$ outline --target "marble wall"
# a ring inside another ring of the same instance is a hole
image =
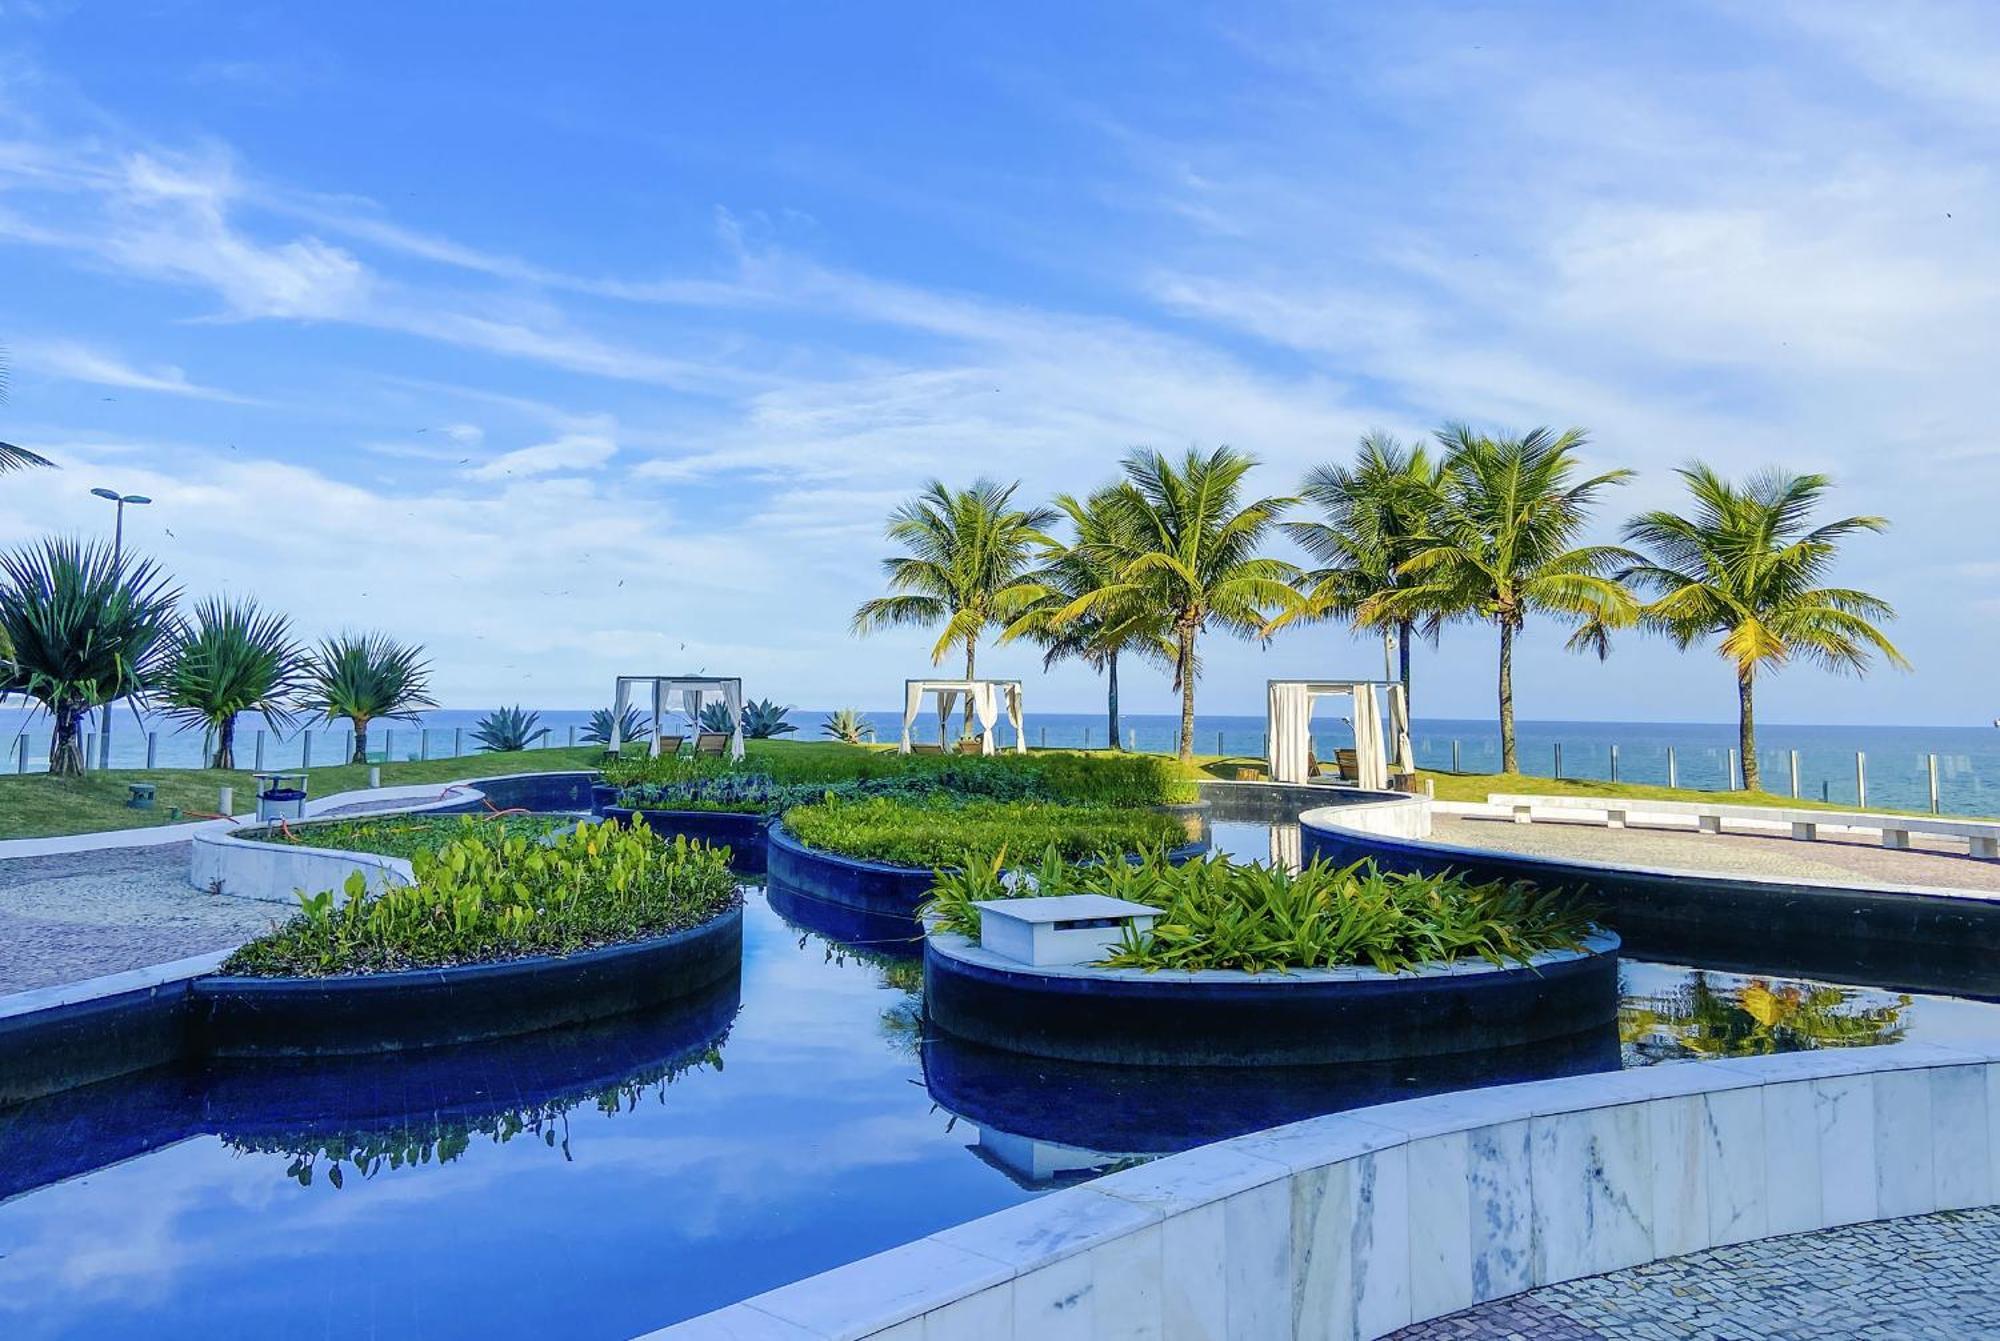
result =
[[[1371,1337],[1525,1289],[1720,1245],[1861,1221],[2000,1202],[2000,1039],[1943,1046],[1921,1044],[1679,1064],[1440,1095],[1324,1117],[1204,1147],[1098,1179],[654,1333],[647,1341],[1306,1341]]]

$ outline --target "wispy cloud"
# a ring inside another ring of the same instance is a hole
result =
[[[23,341],[20,359],[24,366],[49,375],[98,385],[244,405],[260,403],[254,398],[191,382],[182,369],[165,364],[147,370],[132,366],[109,352],[73,340],[29,340]]]
[[[617,453],[617,445],[610,437],[599,434],[571,433],[550,441],[502,453],[467,472],[472,478],[490,480],[530,477],[595,470],[602,466]]]

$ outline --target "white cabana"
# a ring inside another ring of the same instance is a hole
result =
[[[671,710],[672,695],[680,694],[680,711],[699,729],[699,718],[705,703],[719,701],[726,707],[732,724],[730,750],[732,759],[741,760],[745,752],[742,728],[743,692],[740,678],[689,676],[619,676],[616,681],[613,706],[611,751],[615,753],[622,747],[622,719],[629,705],[634,686],[650,686],[652,737],[648,752],[658,755],[663,713]]]
[[[1309,781],[1311,758],[1311,713],[1316,700],[1341,696],[1352,700],[1351,718],[1357,762],[1355,785],[1366,790],[1386,790],[1392,774],[1407,774],[1414,771],[1406,698],[1400,682],[1363,680],[1343,681],[1268,681],[1268,757],[1270,778],[1275,782],[1300,783]],[[1377,694],[1387,700],[1387,731]]]
[[[912,731],[927,695],[935,696],[940,746],[949,740],[948,722],[961,699],[968,700],[980,727],[981,753],[990,755],[996,753],[995,728],[1003,711],[1015,734],[1014,752],[1026,753],[1025,734],[1023,724],[1021,683],[1017,680],[944,680],[914,679],[905,681],[905,711],[899,752],[906,754],[912,751]]]

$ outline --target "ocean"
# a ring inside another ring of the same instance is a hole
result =
[[[2000,731],[1990,727],[1815,726],[1772,723],[1760,726],[1760,761],[1767,790],[1788,793],[1794,751],[1801,795],[1846,804],[1859,800],[1858,773],[1865,773],[1866,803],[1878,807],[1926,809],[1930,802],[1930,759],[1935,755],[1939,806],[1949,813],[2000,814]],[[1729,781],[1735,737],[1734,723],[1670,723],[1523,721],[1519,723],[1520,767],[1529,775],[1605,779],[1615,776],[1627,782],[1667,783],[1671,751],[1674,781],[1684,787],[1720,789]],[[1411,730],[1419,766],[1490,773],[1498,769],[1498,727],[1490,720],[1419,719]],[[238,762],[243,767],[291,767],[343,761],[350,743],[344,726],[278,734],[253,717],[238,724]],[[112,768],[162,767],[199,767],[201,734],[119,710],[112,719]],[[371,731],[371,747],[401,758],[440,757],[472,752],[471,731],[485,710],[453,709],[425,713],[420,722],[378,723]],[[49,740],[46,715],[0,707],[0,766],[12,771],[29,771],[45,767]],[[1263,755],[1265,722],[1261,716],[1203,714],[1197,717],[1196,748],[1201,753]],[[1106,744],[1102,713],[1030,713],[1025,720],[1030,744],[1098,748]],[[1135,714],[1122,720],[1132,749],[1172,752],[1178,718],[1164,714]],[[588,710],[546,710],[540,715],[551,745],[567,744],[585,728]],[[1322,757],[1350,743],[1343,719],[1325,711],[1315,722],[1315,744]],[[799,739],[820,738],[825,712],[795,708]],[[892,712],[868,713],[881,739],[895,740],[901,717]]]

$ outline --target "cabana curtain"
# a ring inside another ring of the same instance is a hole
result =
[[[1311,711],[1315,699],[1347,696],[1352,702],[1351,721],[1356,750],[1356,785],[1365,790],[1386,790],[1391,773],[1406,774],[1413,771],[1413,751],[1409,735],[1407,702],[1400,683],[1375,681],[1270,681],[1267,685],[1269,774],[1275,782],[1302,783],[1309,781],[1311,769]],[[1386,734],[1376,691],[1381,690],[1387,698],[1389,723]]]
[[[654,756],[659,752],[662,719],[674,694],[680,694],[681,709],[690,721],[698,726],[701,711],[706,701],[718,698],[727,709],[731,721],[730,750],[732,759],[741,760],[745,753],[742,725],[743,694],[741,678],[674,676],[619,676],[616,680],[612,713],[612,739],[610,747],[615,754],[622,746],[622,719],[629,705],[633,686],[639,684],[649,685],[652,733],[649,749]]]
[[[914,725],[922,712],[924,698],[929,695],[935,699],[941,745],[950,740],[949,719],[962,700],[968,700],[981,729],[981,753],[991,755],[997,751],[996,728],[1003,710],[1015,734],[1014,752],[1026,753],[1021,687],[1018,681],[984,680],[906,680],[905,685],[905,709],[899,752],[907,754],[912,750]]]

